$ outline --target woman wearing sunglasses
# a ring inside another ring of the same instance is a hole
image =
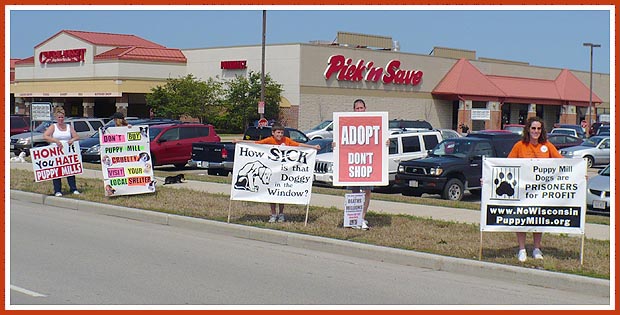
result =
[[[547,141],[547,132],[545,128],[544,123],[540,117],[529,117],[524,127],[522,139],[515,144],[507,158],[562,158],[562,156],[551,142]],[[516,232],[519,246],[519,250],[517,256],[519,261],[523,262],[527,260],[527,256],[525,246],[526,236],[526,232]],[[534,248],[532,253],[533,259],[543,259],[541,248],[542,232],[533,232]]]

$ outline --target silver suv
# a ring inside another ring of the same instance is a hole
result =
[[[48,144],[43,137],[43,134],[48,127],[56,121],[44,121],[32,132],[27,132],[18,134],[11,136],[10,150],[16,155],[22,152],[29,154],[29,149],[32,147],[45,146]],[[77,133],[81,139],[89,137],[97,131],[99,127],[104,126],[104,121],[99,118],[68,117],[64,119],[66,123],[70,124]]]
[[[441,133],[436,130],[428,130],[421,129],[417,130],[391,130],[389,138],[390,140],[388,160],[389,174],[389,184],[388,189],[395,183],[395,176],[400,162],[406,160],[418,159],[427,157],[428,151],[434,148],[437,144],[443,140]],[[334,156],[332,151],[328,153],[318,154],[316,158],[314,176],[314,182],[318,185],[333,186],[333,170]]]

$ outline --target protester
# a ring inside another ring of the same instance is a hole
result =
[[[288,137],[284,136],[284,126],[278,123],[274,123],[272,126],[272,136],[257,141],[247,140],[233,140],[234,143],[240,142],[251,143],[265,144],[276,145],[299,146],[303,147],[312,148],[319,150],[321,145],[308,145],[303,143],[299,143],[293,140]],[[276,213],[276,203],[271,203],[271,215],[268,223],[281,222],[285,222],[284,209],[284,204],[279,204],[279,211],[280,212]]]
[[[79,136],[70,124],[65,124],[65,110],[61,107],[56,107],[54,114],[57,122],[49,126],[44,133],[44,138],[49,144],[55,143],[62,151],[63,147],[63,142],[67,142],[68,145],[72,145],[74,142],[79,140]],[[61,178],[53,179],[54,195],[58,197],[62,196],[62,187]],[[67,177],[70,190],[75,194],[80,194],[76,186],[76,179],[74,175]]]
[[[515,144],[507,158],[562,158],[562,156],[551,142],[547,141],[547,132],[545,128],[544,123],[540,117],[529,117],[525,125],[523,132],[522,139]],[[526,232],[516,232],[519,248],[517,256],[519,261],[523,262],[527,260],[527,256],[525,246],[526,236]],[[541,248],[542,232],[533,232],[534,248],[531,256],[536,259],[543,259]]]
[[[112,115],[112,120],[113,118],[116,127],[123,126],[128,126],[128,123],[125,118],[124,114],[120,112],[117,112]]]

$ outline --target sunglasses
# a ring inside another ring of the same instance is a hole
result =
[[[541,127],[530,127],[531,130],[540,130],[543,128]]]

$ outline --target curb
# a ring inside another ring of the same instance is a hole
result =
[[[96,214],[115,216],[150,223],[173,226],[187,229],[230,236],[319,251],[396,264],[449,272],[472,275],[483,278],[507,280],[529,285],[582,293],[586,292],[597,296],[610,297],[610,280],[600,279],[548,271],[444,256],[340,240],[235,224],[125,207],[103,204],[75,199],[51,196],[15,190],[10,190],[10,199],[48,205]]]

